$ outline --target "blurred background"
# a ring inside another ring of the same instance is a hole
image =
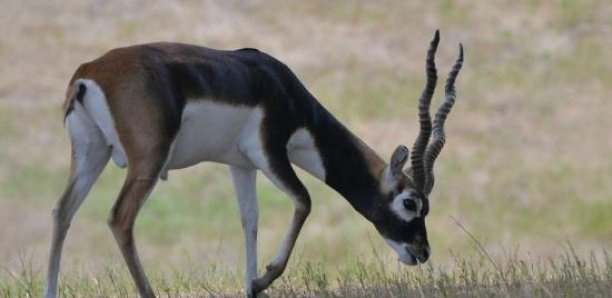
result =
[[[569,244],[582,253],[609,249],[612,242],[612,49],[612,6],[609,1],[312,1],[92,1],[54,0],[50,1],[2,1],[0,15],[0,268],[17,267],[24,256],[44,273],[51,231],[51,211],[67,180],[70,150],[60,108],[68,80],[79,64],[96,58],[111,48],[153,41],[179,41],[223,49],[254,47],[271,54],[291,67],[311,92],[346,125],[386,159],[398,143],[411,145],[417,133],[416,103],[424,82],[424,56],[434,30],[440,28],[442,40],[437,59],[441,80],[445,77],[462,41],[466,50],[466,63],[457,83],[459,99],[447,123],[448,142],[436,166],[437,177],[427,224],[433,252],[432,263],[451,263],[453,255],[477,254],[473,242],[450,217],[458,219],[495,258],[509,251],[537,258],[564,251]],[[244,251],[239,217],[228,168],[208,162],[186,170],[171,172],[168,182],[161,182],[137,218],[137,241],[146,269],[193,264],[221,263],[231,269],[243,270]],[[391,250],[387,248],[372,226],[358,215],[343,198],[318,181],[300,172],[313,197],[313,211],[298,241],[292,263],[308,260],[322,261],[331,269],[357,259],[390,258],[389,265],[397,266]],[[90,268],[123,262],[105,221],[126,173],[110,164],[74,219],[64,250],[63,269],[85,266]],[[291,216],[292,202],[260,175],[258,182],[261,214],[259,240],[260,264],[266,264],[277,250]],[[443,97],[439,87],[434,106]]]

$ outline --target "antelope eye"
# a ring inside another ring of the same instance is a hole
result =
[[[403,204],[406,209],[410,211],[416,212],[417,208],[416,202],[414,200],[410,199],[404,199]]]

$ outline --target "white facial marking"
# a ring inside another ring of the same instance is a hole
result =
[[[420,199],[415,199],[417,207],[417,217],[421,217],[423,214],[422,215],[423,205],[423,201]]]
[[[326,172],[321,157],[317,148],[315,145],[314,140],[310,132],[304,128],[296,130],[290,138],[287,145],[287,149],[290,161],[306,171],[320,180],[325,181]]]
[[[416,217],[421,217],[422,205],[422,201],[411,197],[411,193],[405,190],[396,196],[395,196],[391,204],[392,209],[397,216],[403,220],[408,222],[412,220]],[[404,205],[404,199],[414,200],[416,204],[417,208],[416,212],[407,209]]]
[[[102,132],[108,146],[112,146],[112,158],[116,165],[123,168],[127,165],[126,155],[117,133],[113,119],[108,106],[104,92],[95,81],[88,79],[78,79],[74,84],[84,84],[86,88],[85,96],[82,101],[85,109],[97,126]]]
[[[395,241],[388,239],[385,238],[385,240],[389,246],[391,246],[396,252],[398,256],[398,259],[403,263],[407,265],[416,265],[417,261],[416,257],[409,252],[406,245],[404,244],[399,243]]]

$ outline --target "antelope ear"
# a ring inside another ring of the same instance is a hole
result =
[[[404,166],[408,160],[409,155],[409,151],[407,147],[403,145],[399,145],[392,154],[389,167],[390,167],[390,171],[393,176],[397,178],[402,172]]]

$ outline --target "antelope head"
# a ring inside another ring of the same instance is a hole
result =
[[[425,218],[429,212],[429,196],[434,185],[434,163],[445,143],[445,136],[444,127],[445,121],[456,99],[456,93],[454,84],[463,62],[463,48],[460,43],[459,55],[446,81],[445,88],[445,100],[436,112],[432,127],[430,112],[430,105],[437,80],[437,73],[434,60],[435,53],[439,42],[439,33],[437,30],[427,53],[426,64],[427,82],[419,100],[419,110],[420,131],[414,143],[410,158],[411,166],[404,171],[404,166],[409,158],[409,151],[407,147],[399,145],[392,155],[389,164],[385,169],[380,180],[380,199],[373,208],[370,219],[387,242],[397,253],[400,261],[409,265],[426,262],[430,255],[430,251],[425,222]]]

